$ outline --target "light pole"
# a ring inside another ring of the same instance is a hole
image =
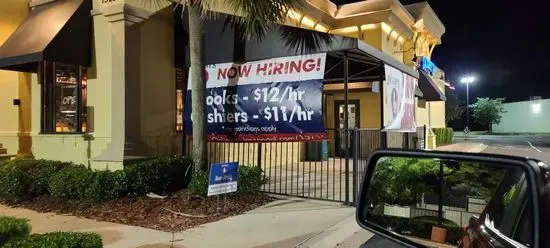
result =
[[[466,77],[462,77],[460,81],[465,84],[466,84],[467,94],[467,106],[466,108],[467,118],[465,132],[469,132],[469,85],[474,82],[475,82],[476,78],[473,76],[464,76]]]

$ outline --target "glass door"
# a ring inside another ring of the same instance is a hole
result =
[[[337,132],[336,142],[337,156],[344,157],[345,155],[345,135],[349,135],[348,143],[349,151],[353,151],[353,139],[352,132],[345,130],[345,117],[344,113],[345,109],[345,101],[335,101],[335,114],[336,112],[335,120]],[[348,130],[351,130],[355,128],[359,128],[360,113],[359,108],[359,100],[348,100]],[[349,156],[351,156],[353,152],[348,152]]]

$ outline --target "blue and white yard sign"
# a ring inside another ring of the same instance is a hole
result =
[[[211,164],[209,179],[208,196],[210,196],[229,193],[237,191],[238,169],[238,162],[232,162],[228,163],[221,163]]]
[[[247,62],[243,64],[229,63],[214,64],[206,66],[205,73],[207,83],[206,102],[208,140],[215,142],[273,142],[326,140],[327,136],[323,124],[322,101],[322,92],[326,58],[326,53],[294,56]],[[189,82],[185,106],[185,122],[187,135],[191,135],[193,130],[191,84]]]

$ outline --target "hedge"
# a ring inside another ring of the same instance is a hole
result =
[[[384,228],[389,229],[397,233],[405,235],[412,236],[424,239],[431,239],[432,226],[437,226],[437,221],[414,218],[405,218],[393,216],[369,214],[368,216],[368,220]],[[455,224],[449,224],[444,222],[444,228],[447,229],[447,238],[446,242],[450,244],[456,245],[465,234],[463,228]]]
[[[442,145],[451,144],[453,140],[453,136],[454,132],[452,128],[434,128],[432,129],[436,137],[436,144],[437,146]]]
[[[82,233],[60,232],[53,232],[55,233],[38,234],[32,235],[28,237],[23,239],[15,240],[10,241],[3,246],[5,248],[37,248],[52,247],[75,248],[99,248],[103,247],[102,240],[100,235],[92,233]]]
[[[35,197],[48,193],[48,181],[51,176],[63,168],[73,166],[71,163],[45,160],[21,159],[14,159],[16,160],[11,160],[0,167],[0,197],[5,200],[12,201],[17,201]]]
[[[28,236],[31,231],[31,227],[28,223],[27,220],[18,218],[4,216],[0,216],[0,247],[10,240],[17,239],[21,239]]]
[[[263,175],[263,171],[260,167],[256,166],[239,166],[238,175],[237,194],[256,194],[260,192],[261,188],[267,181],[266,177]],[[194,172],[189,186],[189,190],[194,194],[200,196],[206,196],[208,191],[208,183],[209,175],[207,171],[198,171]]]
[[[133,164],[125,166],[124,170],[127,180],[129,189],[132,194],[141,195],[151,192],[161,194],[173,192],[186,187],[189,183],[191,179],[192,165],[192,159],[185,157],[173,156],[175,157],[165,157],[146,160]]]
[[[54,161],[25,159],[18,159],[7,162],[0,165],[0,200],[9,201],[16,201],[25,200],[47,194],[57,197],[73,199],[99,201],[115,199],[129,195],[144,195],[150,192],[161,194],[170,193],[186,187],[191,179],[191,172],[192,160],[188,158],[175,156],[142,160],[125,166],[124,170],[116,171],[94,171],[82,165],[77,165],[70,163]]]

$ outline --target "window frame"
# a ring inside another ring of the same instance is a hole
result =
[[[67,66],[73,66],[78,68],[78,75],[76,89],[77,93],[76,112],[76,124],[77,128],[76,131],[68,132],[60,132],[56,131],[55,89],[56,62],[50,61],[43,61],[39,63],[38,72],[41,96],[40,128],[39,134],[56,135],[67,135],[84,134],[88,132],[89,128],[87,123],[86,131],[83,131],[83,126],[82,126],[84,119],[83,115],[87,112],[83,105],[83,83],[82,81],[83,77],[82,70],[88,70],[86,66],[63,64],[65,63],[58,63]]]

